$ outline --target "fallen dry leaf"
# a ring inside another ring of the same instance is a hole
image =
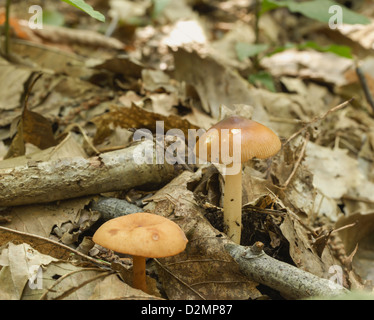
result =
[[[220,107],[221,103],[230,107],[234,104],[243,103],[253,105],[253,119],[260,121],[266,121],[267,116],[262,107],[258,103],[252,93],[250,84],[224,65],[217,61],[212,57],[202,57],[196,52],[189,52],[181,48],[174,53],[175,66],[176,70],[174,75],[177,80],[184,81],[193,86],[198,94],[204,111],[209,114],[215,119],[219,118]]]
[[[96,117],[91,120],[96,126],[97,130],[94,141],[95,144],[101,143],[103,140],[111,134],[114,128],[118,126],[124,128],[137,128],[135,129],[145,128],[150,130],[154,133],[156,133],[156,121],[162,121],[164,128],[164,134],[170,129],[178,128],[184,133],[186,138],[188,135],[188,129],[200,129],[195,126],[175,115],[165,116],[155,113],[149,112],[134,105],[132,107],[128,108],[116,106],[111,106],[111,111],[103,115]]]

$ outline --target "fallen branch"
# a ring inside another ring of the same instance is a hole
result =
[[[160,185],[168,182],[179,173],[176,167],[167,163],[161,164],[139,164],[134,159],[134,154],[137,154],[142,147],[149,148],[149,141],[145,141],[120,150],[106,153],[87,159],[81,157],[60,159],[56,161],[40,162],[29,162],[28,164],[12,168],[0,169],[0,207],[22,205],[36,203],[42,203],[113,191],[128,190],[135,187]]]
[[[263,243],[257,242],[251,247],[246,247],[234,244],[226,244],[225,247],[228,252],[237,262],[241,271],[250,279],[268,286],[278,291],[287,298],[298,299],[306,298],[314,296],[325,297],[340,295],[349,292],[348,290],[334,282],[327,279],[321,278],[291,265],[275,259],[269,256],[262,251]]]

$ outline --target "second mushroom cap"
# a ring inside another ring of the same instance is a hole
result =
[[[104,247],[117,252],[133,255],[152,258],[158,258],[176,255],[184,250],[188,241],[183,231],[177,224],[170,220],[161,216],[154,214],[141,212],[127,215],[112,219],[104,223],[96,232],[93,237],[94,242]]]

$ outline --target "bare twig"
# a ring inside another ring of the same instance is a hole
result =
[[[22,108],[23,106],[23,114],[25,111],[28,107],[28,102],[29,96],[36,82],[41,78],[43,74],[42,72],[38,72],[34,78],[32,79],[31,77],[31,81],[26,91],[25,96],[24,98]]]
[[[332,113],[342,109],[348,105],[353,99],[353,98],[350,99],[330,109],[320,116],[318,116],[314,117],[311,121],[307,122],[302,128],[290,136],[287,141],[283,144],[283,146],[287,144],[297,136],[314,124],[315,122],[323,120],[329,115]]]
[[[368,103],[371,107],[373,112],[374,112],[374,101],[371,93],[365,76],[363,72],[359,66],[356,66],[356,73],[358,77],[363,90],[367,101]]]
[[[299,156],[292,171],[290,175],[286,181],[282,186],[280,186],[281,189],[285,189],[289,186],[288,185],[292,179],[296,172],[300,164],[305,152],[306,146],[309,141],[310,136],[309,133],[306,133],[306,137]]]
[[[339,232],[339,231],[352,227],[356,225],[356,222],[350,224],[344,225],[342,227],[332,230],[331,234],[332,233]]]
[[[103,278],[115,273],[114,271],[109,271],[101,270],[97,268],[83,268],[85,269],[80,269],[69,272],[63,275],[54,282],[51,287],[50,287],[44,292],[40,298],[40,300],[45,300],[49,298],[48,295],[50,293],[57,295],[52,300],[61,300],[67,297],[73,293],[86,285],[95,281],[101,278]],[[82,282],[66,290],[61,293],[57,290],[53,289],[65,280],[70,278],[75,274],[85,272],[87,271],[95,271],[100,274],[93,276]]]
[[[91,149],[94,154],[96,155],[100,154],[100,152],[94,145],[91,140],[87,135],[85,131],[80,124],[76,123],[73,123],[69,125],[68,126],[64,131],[63,134],[67,133],[73,129],[73,128],[77,128],[81,133],[82,134],[85,141]]]

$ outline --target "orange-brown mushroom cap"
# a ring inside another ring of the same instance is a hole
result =
[[[203,160],[222,163],[221,152],[219,159],[212,159],[212,147],[215,141],[218,144],[221,150],[222,143],[221,136],[221,130],[227,129],[229,133],[229,156],[233,157],[233,137],[240,128],[241,136],[241,147],[240,162],[242,163],[254,158],[265,159],[275,155],[281,149],[281,142],[277,135],[269,128],[255,121],[237,116],[232,116],[217,123],[201,136],[196,144],[195,151],[196,156]],[[206,155],[202,154],[199,154],[199,142],[206,144]]]
[[[183,231],[177,224],[170,220],[158,215],[144,212],[142,213],[134,213],[109,220],[100,226],[93,236],[93,241],[98,244],[108,249],[121,253],[152,258],[158,258],[176,255],[184,250],[188,241]]]

